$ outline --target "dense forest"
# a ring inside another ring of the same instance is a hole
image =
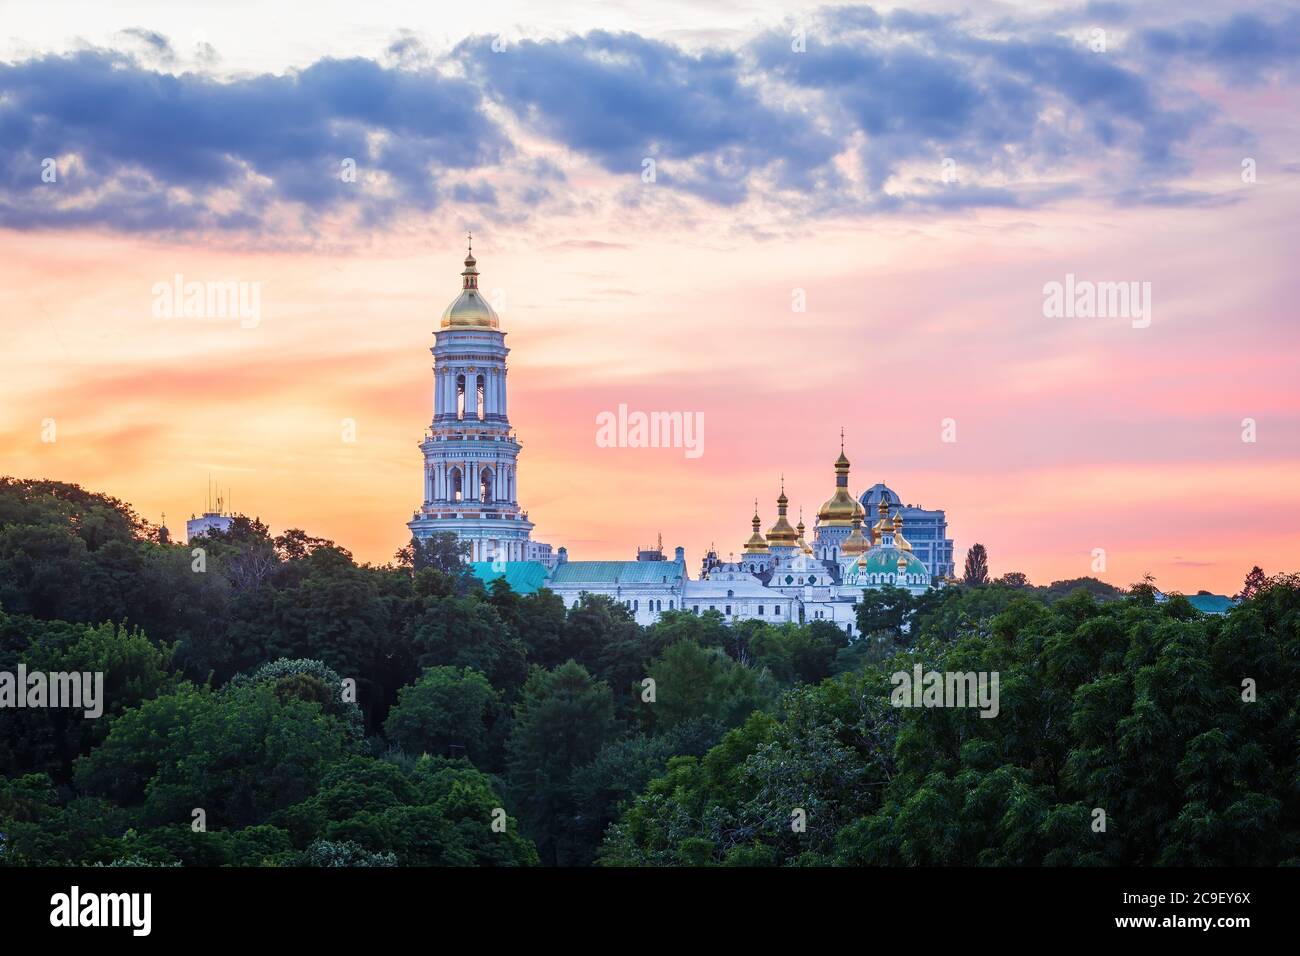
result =
[[[413,544],[383,567],[359,565],[343,547],[296,530],[277,536],[251,518],[192,547],[167,543],[125,503],[60,482],[0,479],[0,672],[102,672],[103,716],[62,708],[0,708],[0,865],[400,866],[421,865],[1300,865],[1300,577],[1252,572],[1227,616],[1205,616],[1176,594],[1165,600],[1147,580],[1123,592],[1090,578],[1035,588],[1020,576],[914,596],[892,589],[865,593],[855,641],[827,623],[727,626],[717,614],[668,613],[654,626],[637,626],[620,604],[591,596],[569,609],[550,591],[522,596],[470,576],[454,541]],[[920,663],[926,670],[1000,673],[1000,712],[991,720],[972,709],[893,707],[891,675]]]

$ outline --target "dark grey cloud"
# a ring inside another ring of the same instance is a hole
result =
[[[745,82],[745,66],[736,52],[713,50],[693,54],[670,44],[632,34],[595,31],[579,37],[511,44],[498,52],[487,37],[464,41],[453,53],[490,96],[552,138],[595,159],[604,169],[639,180],[647,157],[656,161],[656,181],[727,205],[746,198],[756,172],[767,172],[784,187],[805,188],[832,174],[829,164],[841,145],[820,130],[807,112],[765,103],[756,85]]]
[[[511,146],[481,108],[481,95],[472,84],[431,71],[387,69],[369,59],[323,60],[301,71],[284,75],[260,75],[223,82],[194,72],[176,75],[149,70],[131,58],[101,50],[50,56],[0,66],[0,224],[17,227],[98,222],[125,231],[167,228],[246,228],[270,202],[294,203],[309,215],[356,203],[372,223],[397,210],[433,209],[444,197],[441,174],[497,165]],[[42,158],[77,156],[61,173],[57,186],[41,182]],[[232,189],[244,198],[242,213],[223,213],[216,193]],[[365,175],[378,172],[389,179],[389,193],[368,192]],[[345,183],[340,175],[344,159],[355,159],[360,173],[357,183]]]
[[[1255,82],[1276,71],[1282,70],[1294,76],[1300,66],[1300,11],[1293,10],[1276,21],[1269,21],[1256,14],[1247,12],[1237,13],[1218,23],[1195,21],[1142,30],[1140,37],[1145,52],[1164,63],[1172,60],[1204,64],[1218,69],[1233,79]]]
[[[1190,94],[1166,96],[1155,79],[1123,64],[1116,55],[1098,55],[1076,41],[1047,31],[1002,36],[966,29],[954,18],[895,12],[881,19],[877,27],[859,31],[844,31],[836,13],[827,16],[811,35],[805,53],[793,53],[784,34],[774,31],[756,40],[752,47],[759,67],[797,88],[817,92],[838,115],[844,128],[864,135],[863,165],[871,190],[879,190],[905,163],[953,158],[967,172],[1034,174],[1067,169],[1076,159],[1110,154],[1126,158],[1146,176],[1176,174],[1188,166],[1180,150],[1195,133],[1214,122],[1214,109]],[[946,192],[935,192],[934,203],[948,206],[954,198]]]

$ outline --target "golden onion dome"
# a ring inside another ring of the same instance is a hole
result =
[[[799,535],[795,528],[789,524],[787,516],[788,499],[785,494],[782,482],[781,492],[777,500],[778,512],[778,519],[767,533],[767,542],[772,547],[793,547],[797,546]]]
[[[835,462],[836,486],[835,494],[820,507],[818,514],[819,523],[824,526],[840,527],[849,526],[855,516],[860,514],[862,507],[848,492],[848,479],[850,463],[845,454],[842,445],[839,457]]]
[[[802,513],[800,513],[799,523],[795,526],[798,534],[797,546],[803,555],[813,555],[813,549],[807,543],[804,537],[805,529],[805,525],[802,518]]]
[[[473,328],[500,329],[499,317],[478,288],[478,273],[471,246],[464,263],[462,291],[443,312],[440,324],[441,328]]]
[[[757,501],[755,501],[755,513],[752,519],[753,533],[744,546],[743,553],[748,554],[769,554],[769,545],[760,530],[761,521],[757,509]]]
[[[897,512],[893,519],[893,530],[895,547],[902,551],[911,552],[913,549],[911,543],[902,535],[903,520],[901,516],[901,512]]]
[[[853,556],[860,555],[870,547],[870,543],[861,531],[861,519],[856,516],[852,520],[853,530],[840,546],[840,555],[845,556]]]
[[[855,502],[846,489],[837,488],[835,494],[822,505],[818,513],[818,520],[822,525],[833,526],[849,526],[856,515],[854,508]]]

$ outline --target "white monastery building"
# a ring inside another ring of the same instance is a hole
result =
[[[443,313],[432,351],[434,360],[433,421],[419,446],[423,455],[422,502],[407,525],[415,539],[448,532],[469,544],[471,570],[486,583],[501,578],[522,594],[546,587],[574,607],[584,594],[603,595],[626,606],[639,624],[651,624],[666,612],[718,613],[727,621],[760,620],[775,624],[826,620],[854,634],[857,604],[864,590],[892,586],[918,594],[945,583],[946,560],[932,572],[904,535],[901,502],[881,484],[857,499],[849,490],[850,464],[841,441],[833,494],[818,510],[809,544],[802,519],[792,527],[783,487],[776,501],[777,519],[764,535],[756,501],[751,534],[739,555],[723,563],[712,549],[704,558],[699,579],[690,579],[682,547],[667,559],[661,548],[639,551],[631,561],[570,561],[566,550],[531,540],[533,525],[518,501],[518,459],[521,446],[508,420],[505,336],[497,314],[478,288],[478,273],[471,247],[464,262],[461,291]],[[943,540],[946,522],[937,531],[948,550],[932,552],[950,560],[952,542]],[[862,501],[877,503],[874,523]]]

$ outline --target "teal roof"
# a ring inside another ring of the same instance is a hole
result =
[[[685,575],[684,563],[675,561],[566,561],[556,565],[551,577],[551,583],[558,585],[623,585],[673,583]]]
[[[546,566],[540,562],[530,561],[497,563],[491,562],[471,562],[469,566],[472,574],[487,586],[499,578],[504,578],[508,586],[518,594],[532,594],[546,585],[549,572]]]
[[[851,561],[844,576],[844,583],[850,585],[860,584],[863,576],[874,574],[898,575],[897,563],[900,557],[904,557],[907,563],[905,574],[921,576],[921,583],[929,583],[930,575],[924,565],[914,554],[891,547],[875,546],[866,552],[862,567],[855,561]]]
[[[1186,596],[1188,601],[1200,612],[1208,614],[1224,614],[1236,604],[1231,598],[1221,595],[1209,595],[1197,594]]]

